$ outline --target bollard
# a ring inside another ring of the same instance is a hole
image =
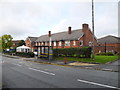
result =
[[[67,64],[66,57],[64,57],[64,64]]]

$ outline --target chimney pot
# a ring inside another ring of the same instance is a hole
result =
[[[72,31],[71,30],[72,27],[68,27],[68,34],[71,34]]]
[[[89,27],[89,25],[87,24],[82,24],[82,29],[88,29]]]
[[[48,36],[51,37],[51,32],[50,30]]]

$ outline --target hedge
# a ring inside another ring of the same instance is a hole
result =
[[[76,57],[81,58],[79,57],[86,58],[90,58],[91,56],[91,48],[89,47],[85,47],[83,48],[65,48],[53,49],[53,56],[56,57],[63,56],[72,57]]]
[[[25,57],[34,57],[34,53],[32,52],[16,52],[15,55]]]

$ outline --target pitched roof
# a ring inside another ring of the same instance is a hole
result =
[[[34,37],[28,36],[27,40],[28,39],[30,39],[31,42],[35,42],[36,41],[38,37]]]
[[[68,31],[57,33],[52,34],[51,39],[52,37],[52,41],[56,41],[67,40],[78,40],[78,38],[83,37],[81,36],[85,33],[82,32],[82,29],[78,29],[76,30],[72,30],[72,33],[70,34],[68,34]],[[37,42],[44,42],[42,41],[46,42],[44,41],[49,41],[49,38],[48,33],[47,35],[43,35],[39,37],[36,41]]]
[[[113,35],[109,35],[98,39],[98,43],[106,43],[104,42],[109,43],[120,43],[120,37],[112,36]]]

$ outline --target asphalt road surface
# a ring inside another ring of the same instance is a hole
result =
[[[97,70],[82,69],[69,67],[60,66],[45,64],[36,63],[34,62],[24,61],[20,59],[9,58],[7,57],[2,57],[2,80],[3,88],[114,88],[118,88],[118,72],[99,71]]]

